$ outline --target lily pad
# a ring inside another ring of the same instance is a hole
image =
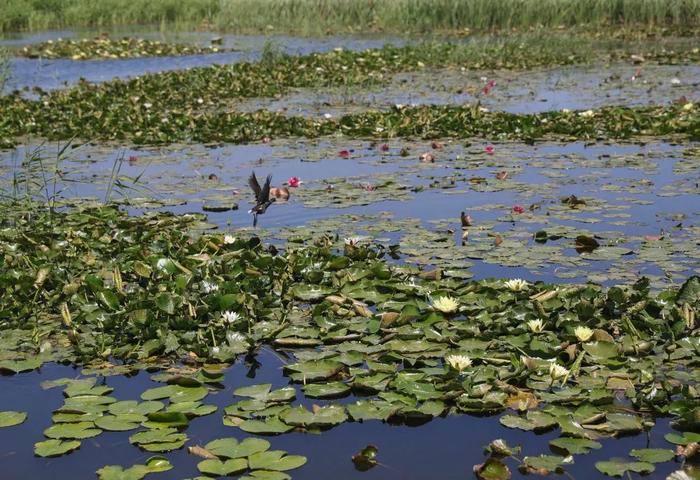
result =
[[[654,465],[652,463],[642,462],[631,462],[621,459],[614,459],[607,461],[598,461],[595,465],[598,470],[606,475],[620,477],[627,472],[634,472],[644,474],[652,473],[655,469]]]
[[[81,442],[76,440],[65,440],[51,439],[45,441],[37,442],[34,447],[34,452],[36,456],[45,457],[53,457],[62,455],[70,452],[80,447]]]
[[[22,423],[26,420],[27,416],[26,412],[10,411],[0,411],[0,428],[13,426],[18,425]]]

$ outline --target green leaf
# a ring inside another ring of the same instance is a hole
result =
[[[54,425],[44,430],[44,435],[49,438],[58,439],[84,439],[94,437],[102,433],[102,430],[94,428],[94,424],[91,422],[80,422],[76,423],[63,423]]]
[[[630,455],[638,459],[643,462],[654,463],[661,463],[670,461],[675,458],[675,452],[669,449],[647,448],[641,449],[634,449],[630,451]]]
[[[227,476],[242,472],[248,468],[248,461],[244,458],[237,458],[224,461],[216,459],[207,459],[202,461],[197,464],[197,468],[203,473],[219,476]]]
[[[36,456],[45,457],[53,457],[62,455],[72,451],[80,447],[81,442],[76,440],[65,441],[56,439],[52,439],[35,443],[34,452]]]
[[[508,467],[498,459],[492,458],[488,458],[484,464],[475,465],[473,470],[475,475],[478,480],[507,480],[511,478],[511,473]]]
[[[25,421],[27,417],[27,413],[23,412],[13,411],[0,411],[0,428],[7,427],[15,426],[20,424]]]
[[[129,414],[134,414],[145,415],[156,412],[164,408],[165,406],[162,402],[154,401],[149,401],[139,402],[132,400],[127,400],[125,401],[119,401],[110,405],[109,408],[109,412],[114,415]]]
[[[306,410],[303,406],[299,405],[291,408],[280,415],[280,419],[288,425],[301,426],[308,428],[313,427],[322,427],[336,425],[345,421],[348,417],[343,406],[339,405],[331,405],[320,407],[317,411],[313,412]]]
[[[603,446],[598,442],[584,438],[564,437],[560,437],[549,442],[551,446],[567,451],[570,454],[587,454],[592,449],[599,449]]]
[[[266,440],[255,438],[247,438],[239,443],[237,439],[233,438],[226,438],[212,441],[206,444],[205,448],[217,456],[231,459],[236,458],[247,457],[255,453],[266,451],[270,448],[270,443]]]
[[[263,420],[244,420],[239,426],[240,429],[248,433],[259,434],[279,434],[288,432],[294,429],[294,426],[285,424],[276,417],[270,417]],[[223,421],[226,425],[226,420]]]
[[[286,471],[298,468],[305,464],[307,460],[305,457],[296,455],[288,455],[283,451],[276,450],[272,451],[269,451],[257,453],[250,456],[248,460],[250,468],[253,470],[261,470]]]
[[[121,415],[108,415],[96,418],[94,422],[97,427],[107,431],[128,431],[137,428],[141,422],[145,420],[144,416],[137,414],[125,414]]]
[[[644,474],[652,473],[655,469],[653,464],[645,462],[629,462],[623,459],[612,459],[608,461],[602,461],[596,462],[595,466],[600,472],[610,476],[620,476],[629,471]]]
[[[188,426],[189,420],[185,414],[178,412],[169,412],[155,412],[147,415],[148,421],[143,424],[153,429],[154,428],[183,427]]]

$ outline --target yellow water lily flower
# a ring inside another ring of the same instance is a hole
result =
[[[472,359],[466,355],[453,354],[445,357],[445,362],[452,368],[457,371],[461,372],[472,365]]]
[[[576,337],[579,341],[584,342],[588,341],[592,336],[593,334],[593,330],[585,326],[579,326],[575,328],[574,332]]]
[[[570,372],[568,369],[562,366],[555,363],[551,363],[549,370],[549,374],[552,380],[556,380],[568,376]]]
[[[512,279],[505,282],[504,281],[504,286],[512,291],[521,291],[527,288],[528,284],[528,282],[524,280],[520,279]]]
[[[450,296],[442,296],[432,301],[433,308],[441,312],[446,313],[451,313],[456,311],[459,306],[459,302],[454,298]]]
[[[534,319],[536,320],[531,320],[527,322],[527,325],[531,332],[536,333],[541,333],[544,329],[544,325],[541,319]]]

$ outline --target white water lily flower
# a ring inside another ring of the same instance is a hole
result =
[[[229,332],[226,337],[229,342],[246,342],[247,340],[246,336],[242,334],[239,332]]]
[[[147,102],[142,105],[147,109],[150,109],[152,106],[152,104]]]
[[[331,119],[332,117],[333,116],[329,113],[324,113],[323,116],[325,119]]]
[[[541,319],[535,319],[527,322],[527,325],[531,332],[535,333],[539,333],[543,331],[544,329],[544,325]]]
[[[348,237],[350,238],[345,238],[344,241],[345,245],[353,246],[357,246],[359,243],[363,241],[363,237]]]
[[[441,312],[446,313],[451,313],[456,311],[459,306],[459,302],[455,298],[448,296],[442,296],[432,301],[433,308]]]
[[[504,281],[504,286],[511,290],[512,291],[517,291],[515,292],[521,291],[527,288],[528,284],[528,282],[524,280],[520,279],[512,279],[505,282]]]
[[[470,357],[465,355],[452,354],[454,355],[449,355],[444,358],[445,362],[453,369],[461,372],[472,365],[472,361]]]
[[[205,281],[204,280],[201,284],[202,290],[206,293],[211,293],[219,290],[219,286],[211,282]]]
[[[212,348],[212,353],[214,354],[218,354],[220,352],[220,348],[217,346],[213,347]]]
[[[584,342],[588,341],[592,336],[593,334],[593,330],[585,326],[579,326],[575,328],[574,332],[576,337],[579,341]]]
[[[230,324],[234,323],[240,319],[240,315],[238,313],[230,311],[226,311],[222,313],[222,319],[226,322]]]
[[[580,117],[589,118],[593,117],[594,115],[594,111],[592,110],[588,110],[586,111],[580,112],[579,115]]]
[[[236,238],[230,235],[225,235],[223,240],[224,242],[224,244],[231,244],[235,243],[236,239]]]
[[[562,366],[555,363],[551,363],[549,370],[549,374],[553,381],[564,377],[569,375],[569,370]]]
[[[674,85],[679,85],[681,84],[681,80],[675,77],[671,79],[671,84]]]
[[[165,258],[161,258],[157,261],[156,266],[156,268],[159,270],[164,270],[168,264],[169,260]]]
[[[565,108],[561,110],[561,112],[567,114],[565,113],[570,113],[571,110],[566,108]]]

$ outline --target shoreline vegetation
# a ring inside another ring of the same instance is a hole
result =
[[[244,33],[290,33],[300,35],[319,35],[357,33],[416,33],[429,34],[438,32],[467,33],[471,31],[491,31],[526,30],[539,27],[549,29],[582,27],[594,32],[601,27],[630,27],[637,30],[654,29],[658,31],[695,32],[700,21],[700,0],[539,0],[379,0],[371,2],[358,0],[103,0],[96,2],[89,0],[4,0],[0,18],[0,33],[67,28],[105,28],[140,25],[161,25],[168,28],[192,28]]]

